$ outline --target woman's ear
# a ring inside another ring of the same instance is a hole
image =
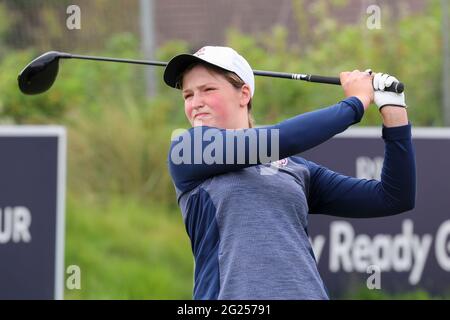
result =
[[[251,98],[251,93],[249,85],[245,84],[241,87],[241,92],[240,105],[244,107],[247,106]]]

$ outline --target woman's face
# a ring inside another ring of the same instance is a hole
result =
[[[200,126],[207,126],[230,129],[235,129],[248,128],[248,119],[247,104],[251,97],[249,86],[245,84],[241,89],[237,89],[230,84],[225,77],[209,69],[202,65],[197,65],[186,73],[183,77],[183,86],[182,91],[185,107],[185,114],[193,127]]]

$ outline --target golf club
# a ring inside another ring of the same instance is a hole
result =
[[[114,62],[136,64],[158,66],[166,66],[167,62],[152,61],[125,59],[102,57],[78,55],[54,51],[49,51],[36,58],[25,67],[20,73],[18,77],[18,84],[22,93],[30,95],[42,93],[46,91],[53,85],[58,73],[60,59],[77,59]],[[257,70],[253,70],[254,74],[258,76],[264,76],[306,81],[318,83],[323,83],[341,85],[339,77],[330,77],[306,74],[288,73],[267,71]],[[404,91],[404,85],[400,82],[395,82],[390,87],[384,89],[388,91],[400,93]]]

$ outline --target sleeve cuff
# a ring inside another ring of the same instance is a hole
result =
[[[407,125],[406,125],[395,127],[385,127],[383,124],[382,132],[382,136],[384,140],[400,140],[411,139],[412,135],[411,134],[411,124],[409,121]]]
[[[351,96],[353,97],[349,97],[341,101],[341,102],[346,104],[350,106],[355,112],[355,116],[353,124],[360,122],[364,114],[364,108],[362,103],[357,97]]]

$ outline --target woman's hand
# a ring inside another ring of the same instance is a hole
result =
[[[346,97],[356,96],[362,103],[365,111],[374,100],[374,91],[372,83],[372,77],[369,72],[362,72],[358,70],[355,70],[351,72],[340,72],[340,80]]]
[[[385,88],[390,86],[394,81],[399,81],[395,77],[382,73],[376,73],[374,76],[373,83],[375,92],[374,95],[374,102],[378,107],[383,118],[383,124],[387,127],[393,127],[406,125],[408,124],[407,107],[405,100],[405,93],[397,93],[384,91]]]

